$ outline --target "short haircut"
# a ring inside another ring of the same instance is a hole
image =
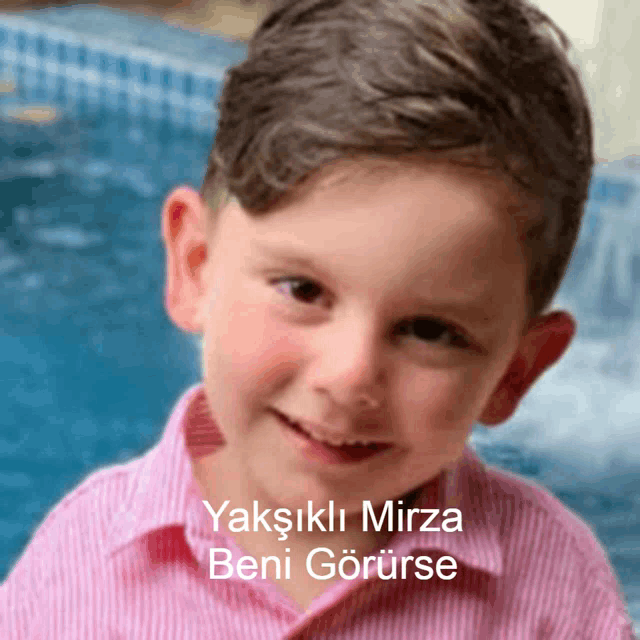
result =
[[[407,157],[443,160],[482,169],[505,182],[523,205],[517,209],[527,218],[522,237],[528,264],[528,310],[531,318],[545,311],[561,282],[578,236],[594,162],[591,113],[580,76],[568,56],[570,46],[567,37],[545,14],[524,0],[276,0],[250,40],[246,60],[228,70],[220,98],[218,126],[201,194],[214,212],[233,198],[251,215],[263,215],[313,175],[336,161],[369,157],[391,160]]]

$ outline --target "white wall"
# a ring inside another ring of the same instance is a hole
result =
[[[531,0],[557,22],[574,43],[576,50],[575,54],[583,72],[583,79],[588,91],[594,114],[596,155],[603,160],[612,160],[634,154],[640,155],[640,0]]]
[[[533,3],[554,19],[554,20],[574,42],[578,48],[593,46],[597,38],[597,30],[599,26],[601,4],[601,0],[532,0]]]

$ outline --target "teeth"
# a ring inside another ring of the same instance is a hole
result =
[[[347,440],[346,443],[348,445],[355,445],[366,446],[372,443],[370,442],[372,441],[351,440]]]
[[[287,418],[289,422],[306,433],[307,435],[320,442],[332,445],[338,447],[345,445],[354,445],[367,446],[376,442],[374,441],[364,440],[349,438],[348,439],[329,436],[329,437],[321,435],[306,426],[302,426],[299,422],[291,420]]]
[[[345,445],[356,445],[365,446],[371,443],[371,441],[365,441],[353,439],[346,439],[334,437],[320,437],[317,433],[303,428],[304,432],[320,442],[327,443],[333,446],[339,447]],[[301,429],[300,425],[298,425]]]

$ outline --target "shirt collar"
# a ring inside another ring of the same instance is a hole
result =
[[[200,494],[193,477],[190,460],[212,452],[224,442],[210,414],[202,383],[191,386],[180,398],[173,409],[160,442],[143,457],[131,463],[134,467],[120,511],[115,518],[109,550],[114,552],[136,539],[162,528],[187,525],[190,502],[199,499]],[[473,568],[499,576],[503,571],[503,557],[500,542],[500,528],[501,514],[491,488],[490,478],[485,465],[468,445],[454,468],[441,473],[438,479],[425,485],[416,502],[416,508],[439,509],[439,514],[428,527],[437,530],[448,508],[458,509],[462,516],[462,531],[449,532],[442,530],[420,532],[419,526],[429,515],[414,518],[414,531],[396,533],[391,542],[395,556],[406,555],[413,549],[436,549]]]
[[[177,402],[172,410],[161,440],[147,454],[131,463],[134,467],[130,476],[125,497],[114,520],[115,525],[111,537],[110,551],[114,552],[136,539],[157,530],[172,526],[182,526],[186,523],[190,499],[195,493],[195,484],[190,462],[190,455],[199,456],[217,447],[222,441],[219,433],[210,417],[202,384],[196,384],[187,389]]]

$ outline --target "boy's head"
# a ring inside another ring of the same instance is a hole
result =
[[[542,314],[561,278],[576,238],[592,165],[590,120],[581,86],[542,14],[518,1],[294,1],[277,3],[250,43],[248,60],[231,71],[221,98],[219,128],[202,194],[181,187],[165,202],[163,231],[168,253],[167,308],[176,325],[204,334],[204,379],[210,406],[227,442],[217,462],[255,497],[290,507],[344,497],[345,482],[349,487],[347,508],[356,509],[363,499],[379,502],[409,492],[457,460],[475,420],[495,425],[509,417],[533,381],[562,355],[573,335],[574,323],[567,313]],[[329,447],[350,440],[373,442],[367,447]]]

